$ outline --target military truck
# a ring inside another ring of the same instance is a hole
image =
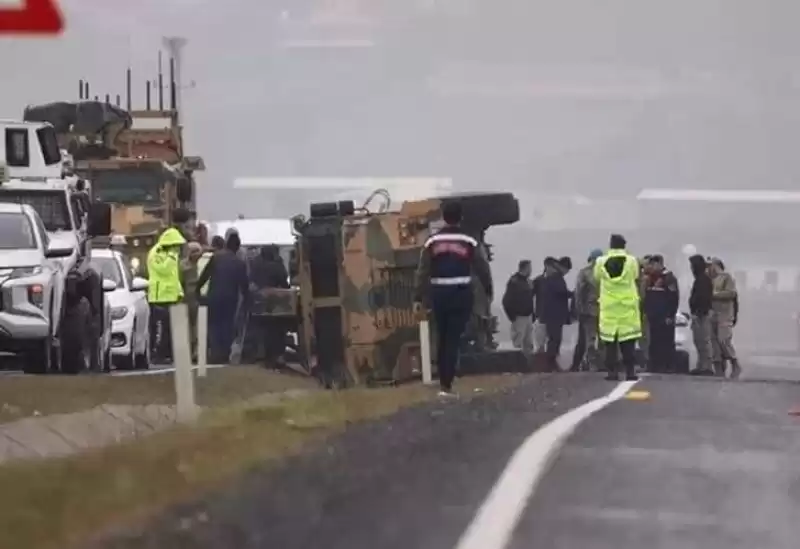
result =
[[[86,100],[77,102],[61,102],[25,108],[24,117],[26,121],[48,122],[56,129],[58,145],[67,150],[74,160],[72,169],[77,176],[92,181],[94,199],[110,204],[112,208],[112,232],[126,237],[125,252],[131,257],[134,268],[145,265],[144,257],[163,228],[176,222],[176,212],[183,210],[191,216],[196,209],[196,185],[193,172],[205,170],[203,158],[196,156],[185,156],[183,148],[183,130],[175,103],[168,109],[151,109],[139,110],[126,110],[106,102]]]
[[[292,219],[297,236],[297,282],[299,291],[300,345],[308,369],[313,372],[329,387],[391,383],[413,379],[420,376],[420,356],[418,322],[413,313],[413,295],[416,271],[423,243],[432,232],[442,225],[441,206],[452,199],[461,202],[463,211],[463,229],[479,241],[487,258],[491,260],[491,247],[485,240],[486,231],[492,226],[517,223],[520,214],[518,200],[510,193],[477,193],[452,195],[402,203],[399,210],[373,213],[348,201],[311,204],[309,217],[299,216]],[[477,295],[473,319],[463,342],[462,371],[523,369],[527,366],[521,353],[515,351],[507,354],[495,350],[494,337],[496,321],[490,314],[490,296]]]

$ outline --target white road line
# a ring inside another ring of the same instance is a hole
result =
[[[616,388],[606,396],[593,400],[558,417],[529,436],[515,452],[456,546],[456,549],[505,549],[512,537],[517,524],[540,480],[566,440],[582,422],[605,407],[621,399],[635,385],[637,381],[626,381],[618,384]]]

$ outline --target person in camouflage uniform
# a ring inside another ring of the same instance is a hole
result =
[[[584,368],[594,370],[598,368],[598,290],[597,281],[594,276],[594,264],[597,258],[603,255],[602,249],[594,249],[589,254],[586,265],[578,272],[575,289],[574,306],[579,325],[579,333],[573,356],[571,371],[578,371]]]

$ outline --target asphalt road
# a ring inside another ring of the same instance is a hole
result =
[[[208,549],[303,548],[349,549],[360,547],[435,549],[612,548],[651,549],[786,549],[797,547],[800,487],[800,418],[788,415],[790,407],[800,404],[800,383],[656,377],[643,378],[633,389],[651,393],[648,401],[602,399],[618,386],[595,374],[534,375],[514,390],[465,402],[438,403],[402,412],[387,420],[353,427],[343,436],[276,468],[257,470],[201,502],[169,511],[150,522],[105,540],[99,546],[111,549]],[[595,409],[561,445],[551,430],[592,405]],[[537,478],[538,461],[546,464]]]

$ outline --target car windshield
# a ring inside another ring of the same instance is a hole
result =
[[[18,213],[4,213],[0,214],[0,249],[6,250],[19,249],[33,249],[37,248],[36,241],[31,223],[27,216],[20,212]]]
[[[68,206],[65,193],[60,191],[47,192],[43,191],[33,191],[14,189],[3,189],[0,193],[0,202],[27,204],[33,207],[41,218],[46,230],[52,232],[72,229]]]
[[[124,285],[121,271],[119,266],[119,262],[114,258],[108,257],[93,257],[91,263],[95,270],[101,273],[102,277],[113,281],[116,283],[118,288],[122,288]]]
[[[95,197],[104,202],[126,205],[159,206],[161,202],[161,191],[163,183],[163,177],[157,172],[151,169],[110,169],[108,170],[93,170],[91,177]]]

